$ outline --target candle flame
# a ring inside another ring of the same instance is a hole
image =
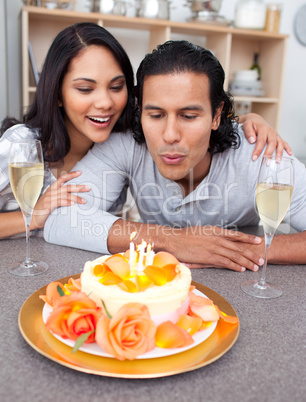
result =
[[[130,236],[130,241],[132,241],[136,235],[137,234],[136,231],[134,232],[132,232]]]

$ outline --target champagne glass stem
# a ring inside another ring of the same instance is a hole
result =
[[[274,235],[272,234],[266,234],[265,232],[265,249],[264,264],[261,275],[261,280],[260,278],[259,284],[262,286],[266,286],[266,271],[267,267],[268,255],[271,243]]]
[[[27,266],[31,264],[30,253],[30,226],[32,215],[33,214],[27,214],[23,213],[23,217],[25,222],[26,236],[26,258],[24,262],[24,265]]]

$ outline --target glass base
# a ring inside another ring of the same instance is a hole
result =
[[[8,272],[13,275],[25,277],[30,276],[32,276],[44,273],[48,269],[48,265],[44,262],[40,261],[39,262],[33,261],[29,261],[31,262],[23,262],[12,266],[8,268]]]
[[[254,280],[243,283],[240,288],[246,293],[254,297],[267,299],[280,297],[283,293],[282,289],[279,286],[268,283],[264,284],[266,285],[261,285],[258,281]]]

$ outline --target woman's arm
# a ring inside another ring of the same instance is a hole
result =
[[[62,176],[51,185],[39,199],[36,204],[34,209],[30,227],[30,230],[40,229],[44,227],[45,222],[50,213],[56,208],[62,206],[70,206],[76,203],[82,204],[86,202],[75,193],[89,191],[89,187],[84,185],[76,185],[72,184],[68,185],[63,185],[68,181],[80,176],[81,172],[79,171],[68,173]],[[0,238],[8,237],[25,232],[25,224],[21,211],[15,211],[13,212],[8,212],[0,213]]]
[[[272,155],[276,148],[276,156],[281,157],[285,149],[288,155],[292,155],[292,151],[290,147],[287,142],[282,139],[279,135],[260,115],[253,113],[248,113],[250,114],[243,115],[239,117],[239,123],[243,124],[243,128],[246,137],[250,143],[254,143],[256,140],[256,145],[253,152],[252,159],[255,161],[259,156],[262,151],[267,144],[265,151],[265,155]]]

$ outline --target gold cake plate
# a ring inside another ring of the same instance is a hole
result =
[[[205,366],[215,361],[224,355],[235,343],[239,335],[240,325],[232,325],[220,320],[211,336],[195,347],[183,352],[169,356],[150,359],[138,359],[131,361],[120,361],[114,358],[97,356],[80,351],[72,353],[72,348],[66,345],[54,337],[45,327],[42,316],[42,310],[45,303],[38,297],[46,293],[46,285],[35,292],[24,303],[19,313],[18,323],[21,334],[29,345],[40,354],[62,365],[81,372],[109,377],[138,379],[143,378],[155,378],[169,376],[194,370]],[[229,302],[217,293],[205,286],[196,282],[191,283],[215,303],[220,310],[231,316],[238,316]],[[77,274],[57,280],[62,283],[67,283],[70,277],[77,278],[81,275]]]

